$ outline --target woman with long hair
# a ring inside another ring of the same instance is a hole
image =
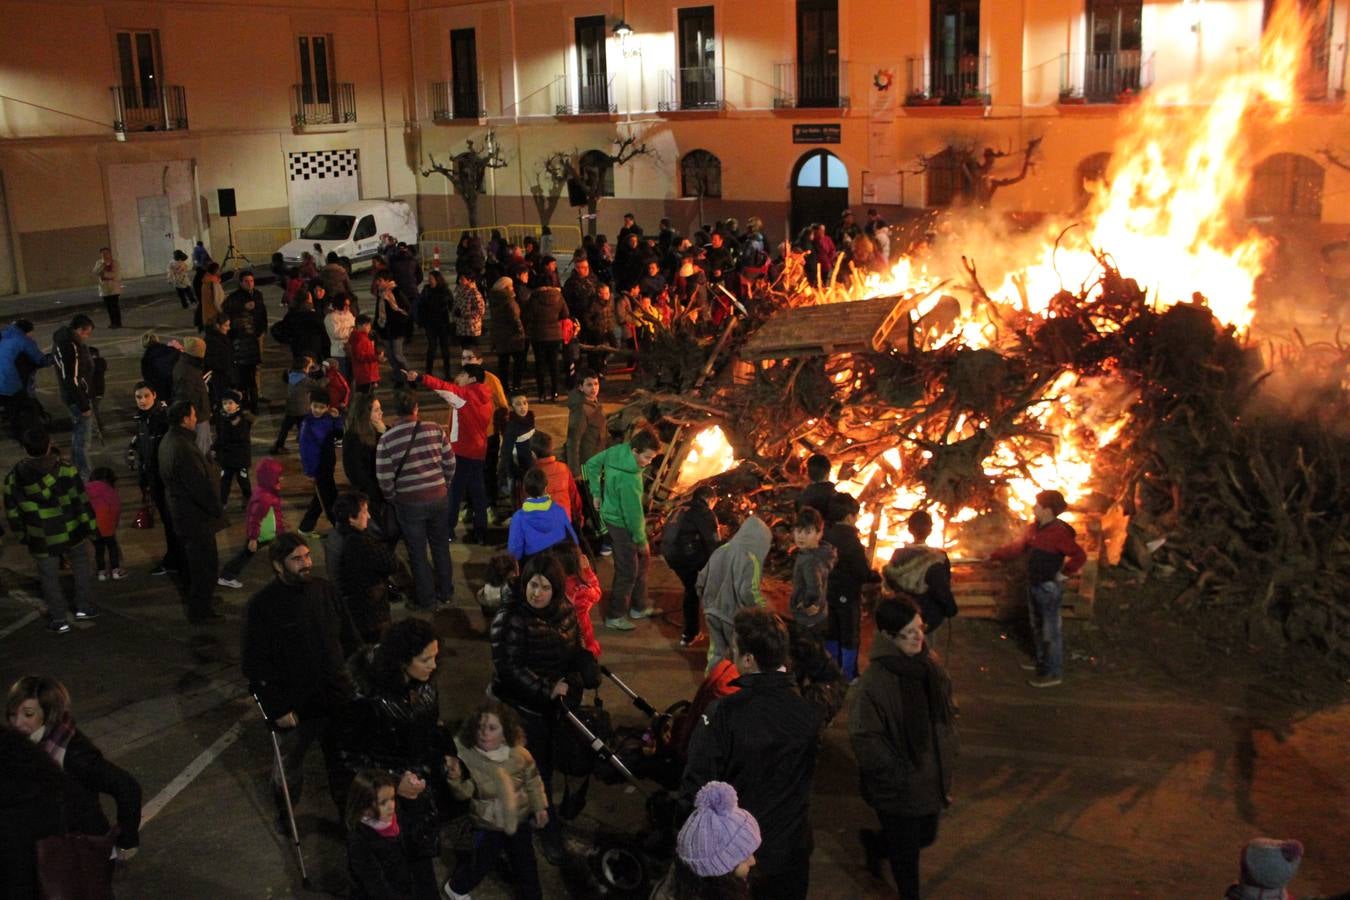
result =
[[[376,476],[376,449],[380,437],[386,430],[381,403],[375,393],[354,393],[347,414],[342,446],[342,463],[349,485],[366,496],[371,519],[378,526],[383,520],[385,501]]]

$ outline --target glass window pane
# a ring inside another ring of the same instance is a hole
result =
[[[133,107],[138,105],[137,90],[137,80],[135,74],[135,67],[132,49],[131,34],[124,32],[120,32],[116,34],[119,62],[120,82],[123,92],[123,102],[128,106]]]
[[[827,155],[828,165],[826,187],[837,188],[846,188],[848,184],[848,176],[846,168],[840,159],[832,155]]]
[[[156,82],[155,61],[153,34],[146,32],[140,32],[135,35],[138,66],[139,85],[145,107],[157,106],[158,101],[158,86]]]
[[[816,155],[807,160],[798,172],[797,187],[821,187],[821,169],[820,156]]]
[[[313,103],[313,81],[309,39],[301,35],[298,39],[300,68],[301,72],[302,103]]]
[[[331,100],[329,83],[330,63],[326,38],[321,36],[314,36],[313,41],[314,71],[316,100],[320,103],[327,103]]]

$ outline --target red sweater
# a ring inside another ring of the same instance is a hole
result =
[[[344,411],[350,402],[352,392],[350,386],[337,367],[326,368],[327,388],[330,406]]]
[[[367,384],[378,383],[380,379],[379,360],[373,341],[367,333],[357,330],[353,330],[348,342],[348,355],[351,361],[354,384],[359,387]]]
[[[482,383],[471,383],[462,387],[453,383],[446,382],[424,373],[420,378],[420,385],[435,392],[448,402],[451,407],[451,436],[452,448],[456,456],[472,460],[485,460],[487,455],[487,435],[491,425],[493,409],[491,392],[487,385]]]
[[[992,552],[991,558],[1005,561],[1014,559],[1026,553],[1028,557],[1028,578],[1033,585],[1053,580],[1060,571],[1067,575],[1073,575],[1086,563],[1086,553],[1076,540],[1076,534],[1072,526],[1057,518],[1043,525],[1033,523],[1019,539]]]

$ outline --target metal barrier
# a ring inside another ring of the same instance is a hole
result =
[[[251,226],[234,228],[233,233],[236,250],[248,258],[255,267],[264,267],[270,262],[272,254],[276,252],[286,243],[298,237],[302,229],[288,226]],[[317,264],[322,265],[322,259],[316,259]]]
[[[453,268],[459,240],[466,234],[478,237],[485,246],[495,230],[509,243],[520,244],[528,235],[539,240],[541,253],[556,255],[559,259],[560,269],[570,258],[572,253],[581,243],[581,229],[574,225],[550,225],[550,235],[543,234],[543,226],[536,224],[505,224],[486,226],[424,230],[419,237],[419,254],[424,270],[432,267],[435,254],[438,248],[442,267]]]

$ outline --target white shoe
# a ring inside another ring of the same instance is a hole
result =
[[[237,579],[229,578],[223,576],[218,578],[217,582],[218,586],[226,587],[234,589],[238,589],[243,587],[243,583]]]
[[[106,582],[109,577],[108,573],[105,571],[98,571],[98,581],[102,582]]]
[[[125,570],[118,568],[112,571],[110,577],[114,580],[122,580],[128,578],[128,574]]]
[[[450,886],[450,879],[447,879],[443,885],[443,892],[451,900],[472,900],[471,895],[467,893],[461,894],[452,890]]]

